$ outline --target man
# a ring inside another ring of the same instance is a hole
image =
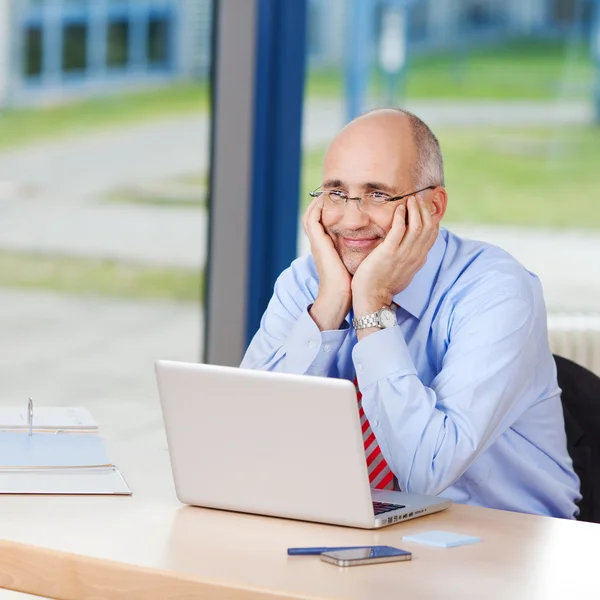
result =
[[[297,259],[277,280],[274,294],[241,367],[348,379],[356,382],[370,478],[372,486],[449,497],[456,502],[572,519],[577,513],[579,483],[568,454],[556,370],[547,337],[545,308],[539,281],[503,250],[483,243],[462,239],[439,227],[447,206],[442,155],[437,138],[419,118],[405,111],[384,108],[361,116],[345,127],[331,145],[324,160],[323,182],[302,220],[311,245],[311,255]]]

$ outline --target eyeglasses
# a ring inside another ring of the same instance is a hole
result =
[[[309,192],[309,195],[316,200],[319,207],[324,210],[344,210],[348,202],[352,200],[357,202],[358,209],[364,212],[378,209],[392,202],[401,200],[427,190],[436,188],[436,185],[430,185],[419,190],[399,196],[395,196],[391,197],[384,193],[379,191],[371,191],[366,193],[362,196],[354,197],[349,197],[345,192],[338,190],[321,190],[318,188],[313,191]]]

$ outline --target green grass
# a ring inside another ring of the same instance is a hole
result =
[[[162,268],[107,260],[1,252],[0,257],[0,287],[12,287],[54,291],[74,294],[133,299],[157,299],[192,302],[201,301],[204,281],[203,273],[199,271],[166,267]]]
[[[560,228],[600,229],[600,128],[557,127],[553,128],[444,128],[437,131],[445,157],[446,183],[450,197],[446,222]],[[319,185],[321,175],[321,163],[324,150],[307,153],[304,158],[302,199],[306,205],[308,190]]]
[[[205,82],[174,85],[149,91],[125,93],[113,96],[86,100],[44,108],[21,108],[0,110],[0,148],[11,147],[45,139],[53,139],[67,134],[89,132],[111,126],[134,123],[165,116],[206,112],[209,104],[208,86]]]
[[[404,85],[407,99],[490,100],[499,101],[513,99],[541,100],[559,97],[583,98],[588,97],[592,88],[593,68],[588,45],[583,43],[569,44],[565,42],[517,40],[509,43],[484,49],[476,49],[469,52],[456,52],[417,57],[410,61]],[[344,96],[343,73],[338,69],[311,71],[307,84],[307,95],[312,98],[321,97],[338,98]],[[369,92],[372,97],[383,101],[387,96],[386,83],[375,71],[370,81]]]
[[[113,190],[104,197],[101,201],[111,204],[122,204],[156,206],[166,207],[205,208],[208,182],[208,175],[200,172],[194,172],[183,175],[179,175],[157,183],[150,183],[126,186]]]

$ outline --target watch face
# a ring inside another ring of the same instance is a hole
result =
[[[391,310],[386,308],[381,310],[380,315],[380,320],[383,327],[387,328],[395,326],[397,323],[395,313]]]

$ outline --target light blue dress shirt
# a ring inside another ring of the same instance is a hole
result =
[[[242,363],[243,368],[351,379],[357,374],[363,406],[384,456],[403,491],[448,497],[455,502],[535,514],[571,518],[577,513],[579,483],[566,448],[566,437],[555,364],[549,347],[544,303],[540,282],[505,251],[485,243],[462,239],[442,228],[424,266],[406,289],[394,297],[399,326],[378,331],[358,342],[349,314],[340,330],[321,332],[307,311],[317,296],[319,281],[312,255],[299,258],[277,279],[274,294]]]

